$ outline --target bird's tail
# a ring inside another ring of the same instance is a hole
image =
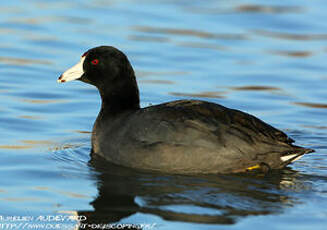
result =
[[[304,148],[299,146],[295,146],[294,144],[293,148],[294,147],[293,151],[289,151],[282,155],[280,158],[284,165],[290,164],[291,163],[301,158],[304,154],[308,154],[314,152],[315,152],[315,150],[308,148]]]

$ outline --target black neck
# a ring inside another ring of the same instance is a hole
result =
[[[102,102],[101,109],[100,113],[104,114],[118,115],[116,114],[122,113],[126,111],[136,110],[140,108],[140,105],[139,92],[136,84],[129,84],[119,88],[111,89],[110,88],[108,92],[103,89],[99,89]]]

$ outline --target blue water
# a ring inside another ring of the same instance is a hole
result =
[[[31,229],[33,224],[42,224],[32,229],[76,229],[78,222],[67,218],[74,216],[85,217],[90,224],[137,224],[145,229],[267,229],[324,229],[327,224],[327,108],[326,73],[327,7],[324,0],[265,1],[245,0],[214,1],[132,0],[114,1],[97,0],[91,1],[12,0],[0,2],[0,229]],[[98,93],[93,87],[80,82],[56,83],[58,76],[69,67],[77,62],[84,51],[97,45],[113,45],[127,54],[136,72],[143,106],[184,98],[196,98],[215,102],[253,114],[287,133],[301,145],[314,148],[317,152],[304,157],[286,169],[268,176],[252,175],[179,176],[143,173],[90,160],[90,132],[100,104]],[[86,226],[80,225],[80,229],[100,229],[100,225]],[[67,219],[42,219],[42,218],[63,216]],[[17,225],[9,227],[4,225],[8,223]],[[13,219],[14,215],[24,219]]]

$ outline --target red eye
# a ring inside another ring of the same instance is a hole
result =
[[[99,60],[97,59],[95,59],[90,62],[94,65],[97,65],[99,62]]]

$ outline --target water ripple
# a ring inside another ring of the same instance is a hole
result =
[[[214,229],[227,227],[233,229],[273,228],[284,229],[322,229],[327,224],[325,214],[327,183],[327,166],[326,89],[326,6],[322,0],[310,2],[304,0],[283,2],[233,1],[208,1],[142,0],[46,1],[32,0],[25,4],[16,0],[1,2],[0,7],[0,138],[0,159],[1,163],[0,197],[3,216],[44,215],[65,212],[85,214],[90,222],[133,223],[155,222],[161,229]],[[266,175],[223,175],[187,176],[152,174],[119,167],[91,157],[90,138],[93,124],[100,107],[100,98],[96,89],[77,81],[62,85],[57,85],[56,80],[63,71],[76,62],[84,51],[97,45],[114,45],[127,54],[135,70],[140,89],[141,105],[146,106],[176,99],[200,98],[250,113],[286,132],[301,145],[312,147],[317,151],[304,157],[285,170]]]

